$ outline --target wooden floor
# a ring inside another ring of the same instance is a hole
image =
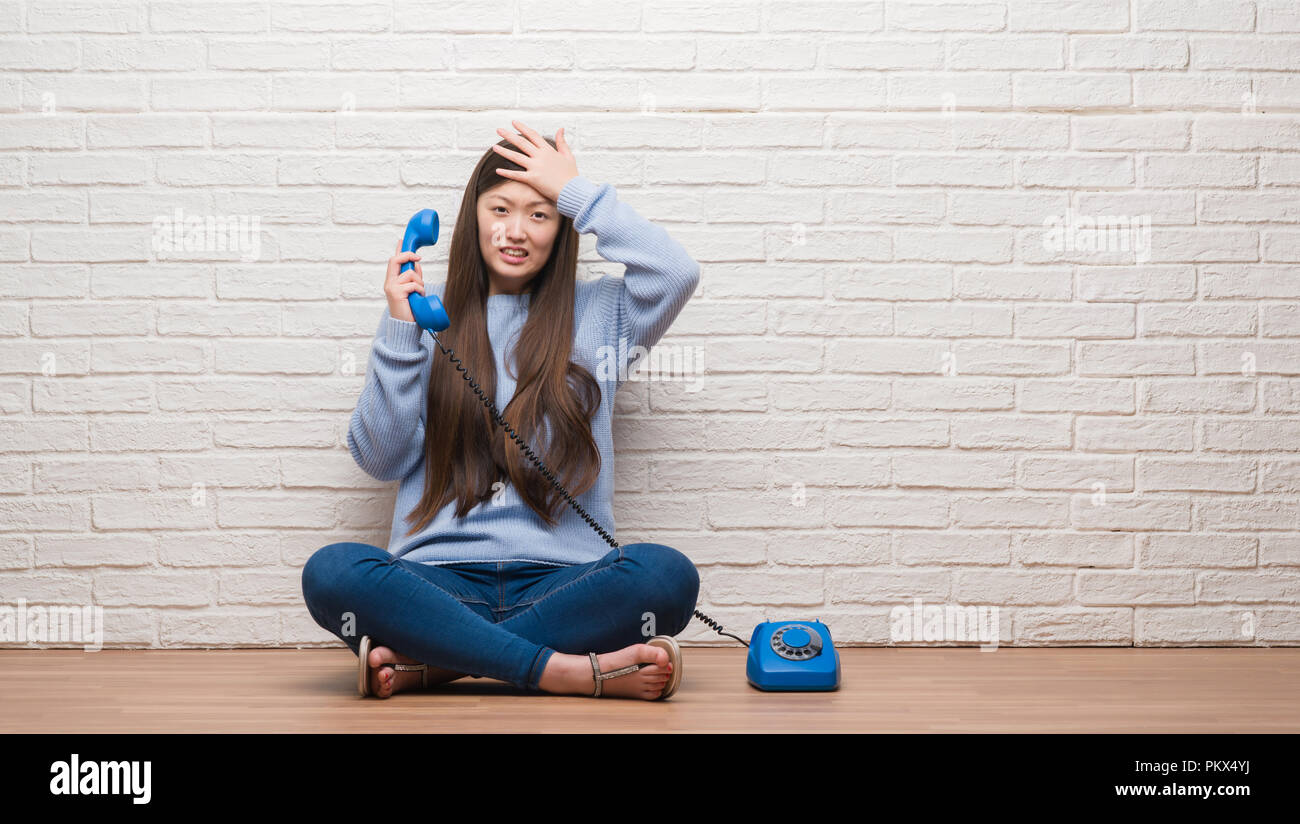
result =
[[[843,648],[841,690],[829,693],[765,693],[746,683],[744,648],[684,648],[683,685],[667,702],[527,694],[491,679],[468,679],[388,699],[360,698],[355,691],[356,657],[343,647],[302,650],[0,650],[0,732],[559,732],[823,731],[828,732],[1300,732],[1300,703],[1294,699],[1300,678],[1300,649],[1002,648],[991,653],[972,648]]]

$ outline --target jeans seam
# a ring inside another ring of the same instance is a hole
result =
[[[613,568],[615,564],[623,560],[623,554],[620,547],[619,557],[616,561],[601,567],[594,568],[561,586],[530,602],[519,602],[508,609],[514,609],[522,606],[526,606],[531,609],[552,596],[584,580],[601,571]],[[525,609],[518,614],[523,614],[529,610]]]
[[[436,583],[405,568],[396,562],[400,559],[395,557],[386,563],[390,566],[404,573],[413,577],[428,586],[433,587],[445,593],[463,604],[470,603],[474,603],[487,604],[487,602],[477,601],[465,601]]]
[[[533,675],[536,670],[539,660],[545,653],[548,648],[545,644],[541,644],[530,665],[526,678],[526,688],[535,689],[540,690],[540,684],[534,682],[539,682],[544,670],[538,672],[535,680]]]

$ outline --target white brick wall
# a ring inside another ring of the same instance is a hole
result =
[[[702,569],[701,608],[737,632],[764,618],[822,617],[841,644],[889,644],[894,606],[997,605],[1003,645],[1274,645],[1300,642],[1300,7],[1292,0],[992,0],[988,2],[654,2],[628,3],[7,1],[0,3],[0,603],[102,605],[108,646],[337,644],[302,606],[299,569],[318,546],[347,539],[384,545],[394,490],[356,469],[343,443],[380,306],[383,263],[414,210],[438,208],[445,240],[471,166],[513,117],[551,134],[564,125],[584,175],[603,182],[682,241],[704,267],[703,286],[663,342],[705,347],[703,391],[670,382],[629,382],[617,401],[618,539],[676,545]],[[256,249],[156,250],[154,221],[182,216],[258,218]],[[1133,234],[1051,233],[1052,221],[1113,221]],[[584,237],[583,276],[622,269],[599,259]],[[718,639],[696,622],[686,641]]]

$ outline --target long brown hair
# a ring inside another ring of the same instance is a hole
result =
[[[602,462],[589,423],[601,400],[601,387],[585,368],[569,361],[574,333],[574,299],[579,237],[571,218],[559,213],[559,228],[548,260],[527,285],[529,311],[513,352],[518,375],[516,392],[501,414],[571,495],[576,497],[595,483]],[[415,522],[408,535],[423,529],[448,502],[457,500],[456,518],[494,495],[493,483],[507,477],[524,502],[550,526],[556,524],[556,510],[567,503],[491,416],[462,375],[439,349],[433,353],[426,403],[425,480],[422,498],[405,520]],[[477,201],[483,193],[511,179],[496,173],[497,168],[525,170],[490,147],[479,161],[465,189],[452,236],[443,301],[452,324],[437,337],[453,351],[487,398],[496,401],[496,368],[486,325],[486,302],[490,285],[487,266],[480,252]],[[515,149],[505,138],[496,145]],[[549,442],[538,442],[550,427]]]

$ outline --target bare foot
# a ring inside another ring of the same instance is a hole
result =
[[[370,679],[370,691],[377,697],[386,698],[397,692],[420,687],[422,683],[422,673],[418,671],[397,671],[390,665],[394,663],[411,664],[420,664],[416,659],[397,653],[387,646],[375,646],[369,651]],[[467,675],[450,670],[430,666],[426,669],[429,685],[451,681]]]
[[[619,696],[652,700],[659,697],[672,674],[669,653],[661,647],[641,643],[632,645],[616,651],[597,655],[597,661],[602,673],[608,673],[635,663],[651,664],[635,672],[602,681],[602,695]],[[549,659],[538,686],[546,692],[592,696],[595,688],[594,676],[589,657],[555,652]]]

